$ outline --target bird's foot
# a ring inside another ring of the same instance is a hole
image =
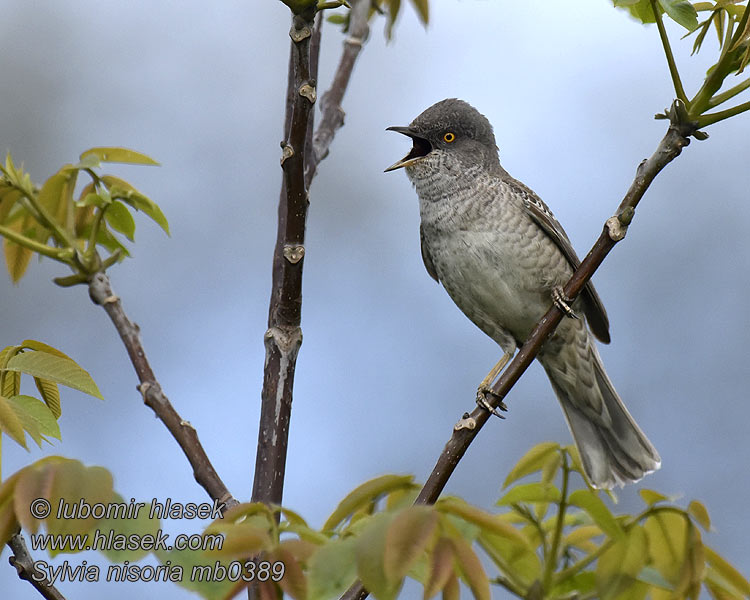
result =
[[[552,298],[554,305],[566,315],[571,318],[578,319],[580,318],[573,310],[570,305],[573,301],[565,295],[562,287],[558,286],[552,289]]]
[[[498,410],[507,412],[508,408],[502,400],[500,400],[497,408],[492,406],[487,399],[488,394],[489,395],[497,397],[490,389],[481,386],[477,391],[476,400],[477,405],[490,413],[490,414],[502,419],[506,418]]]

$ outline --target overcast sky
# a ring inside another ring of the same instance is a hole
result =
[[[629,186],[638,163],[655,149],[666,125],[652,118],[674,98],[656,29],[637,24],[605,0],[582,2],[432,1],[430,25],[425,31],[406,2],[391,44],[384,41],[382,19],[376,20],[344,101],[346,120],[312,187],[304,275],[303,342],[298,363],[284,503],[319,526],[343,495],[368,478],[392,471],[425,479],[461,413],[473,409],[475,387],[500,355],[499,349],[466,319],[424,270],[419,253],[417,199],[403,172],[382,172],[407,152],[408,141],[384,128],[406,124],[435,101],[456,96],[471,102],[493,122],[504,167],[547,201],[583,256]],[[197,430],[218,471],[237,499],[249,498],[252,483],[276,212],[290,17],[282,2],[152,2],[5,0],[0,23],[0,151],[10,150],[38,183],[92,145],[122,145],[142,151],[162,162],[160,169],[114,165],[108,170],[131,181],[161,205],[171,223],[171,239],[140,214],[132,258],[111,270],[112,283],[130,317],[139,323],[150,360],[167,395]],[[663,458],[662,470],[620,493],[620,510],[636,510],[639,486],[707,503],[716,530],[704,539],[750,574],[748,357],[750,277],[748,141],[750,114],[709,128],[710,140],[693,143],[657,178],[641,204],[627,237],[612,253],[594,278],[611,320],[612,343],[600,351],[614,385]],[[1,347],[32,337],[52,344],[75,358],[98,381],[105,403],[68,390],[63,396],[62,443],[28,453],[5,439],[2,468],[5,477],[42,455],[59,454],[111,469],[117,490],[126,497],[205,501],[179,448],[135,391],[137,381],[114,329],[83,288],[60,289],[50,279],[67,273],[60,264],[35,261],[17,288],[0,276]],[[544,371],[535,364],[510,394],[508,420],[490,422],[466,455],[447,490],[490,509],[508,470],[531,445],[549,439],[569,444],[570,436]],[[192,594],[170,584],[61,584],[71,599],[188,598]],[[689,58],[692,40],[679,42],[683,30],[669,26],[689,94],[699,86],[716,42],[708,36],[704,56]],[[318,93],[328,86],[341,49],[342,34],[325,24]],[[7,565],[5,548],[0,584],[15,599],[37,595]],[[170,521],[164,527],[173,534],[200,531],[196,522]],[[87,561],[106,565],[97,554]]]

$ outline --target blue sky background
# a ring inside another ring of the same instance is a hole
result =
[[[383,20],[376,20],[344,101],[346,121],[311,188],[303,304],[304,341],[299,356],[284,502],[319,526],[343,495],[366,479],[388,472],[409,473],[424,481],[462,411],[472,409],[475,387],[499,356],[499,349],[464,317],[425,271],[419,253],[417,199],[403,173],[382,173],[408,150],[408,141],[384,128],[408,123],[426,107],[445,97],[461,96],[494,123],[502,164],[547,201],[583,256],[627,190],[639,161],[653,152],[666,127],[653,119],[674,97],[655,27],[643,27],[603,0],[572,3],[433,0],[431,22],[425,31],[406,5],[391,44],[384,42]],[[152,2],[5,0],[0,23],[0,151],[10,150],[38,183],[92,145],[122,145],[145,152],[162,162],[160,169],[114,165],[109,171],[131,181],[160,204],[171,222],[171,239],[140,214],[132,259],[111,270],[113,285],[130,317],[139,324],[150,360],[169,398],[197,430],[218,471],[237,498],[248,499],[252,484],[275,222],[281,172],[278,168],[288,53],[289,11],[279,2]],[[594,278],[610,317],[613,342],[600,351],[615,386],[664,459],[661,471],[619,493],[621,510],[636,510],[640,486],[707,503],[716,531],[704,538],[750,575],[748,366],[750,263],[747,149],[750,114],[709,128],[710,140],[692,143],[653,183],[624,242],[615,249]],[[129,498],[203,502],[206,498],[177,445],[134,390],[137,381],[114,329],[83,288],[61,289],[50,282],[65,269],[47,260],[35,263],[17,287],[0,277],[0,347],[32,337],[54,345],[78,360],[100,384],[105,403],[72,391],[63,394],[62,443],[28,453],[5,440],[2,466],[5,477],[45,454],[59,454],[111,469],[118,492]],[[508,420],[490,422],[468,452],[447,488],[481,506],[491,508],[507,471],[531,445],[549,439],[569,443],[570,435],[547,379],[536,363],[510,393]],[[75,598],[189,598],[191,593],[168,584],[67,584],[60,589]],[[700,84],[716,41],[708,36],[703,56],[689,58],[692,41],[678,41],[683,30],[669,26],[689,94]],[[342,34],[325,25],[318,93],[327,88],[340,53]],[[13,598],[37,597],[28,585],[18,580],[4,557],[0,585]],[[200,531],[200,522],[170,521],[165,528],[173,534]],[[107,563],[97,555],[68,557],[71,562]]]

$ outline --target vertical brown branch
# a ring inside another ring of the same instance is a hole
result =
[[[293,16],[290,36],[292,40],[287,98],[287,116],[281,162],[283,173],[282,195],[280,200],[278,230],[273,260],[272,290],[269,311],[268,329],[264,337],[266,352],[263,387],[261,397],[261,412],[252,499],[268,503],[281,503],[282,496],[296,357],[302,340],[301,323],[302,279],[306,219],[309,201],[304,176],[306,146],[310,139],[312,110],[316,97],[316,85],[313,64],[317,65],[317,58],[311,61],[311,41],[313,37],[315,10],[314,5],[309,11]]]

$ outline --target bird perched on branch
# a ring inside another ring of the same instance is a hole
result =
[[[492,411],[485,398],[494,380],[553,302],[567,315],[542,347],[537,357],[545,370],[562,407],[590,482],[596,487],[608,488],[637,480],[660,467],[660,456],[625,408],[605,371],[592,336],[607,344],[610,340],[608,319],[603,304],[590,281],[573,304],[561,291],[580,262],[565,232],[543,201],[529,188],[509,175],[500,164],[494,134],[489,121],[468,103],[457,99],[446,99],[425,110],[407,127],[388,127],[411,138],[413,146],[407,155],[385,171],[404,168],[419,197],[421,221],[420,231],[422,256],[428,273],[441,284],[464,314],[501,346],[505,354],[479,386],[477,402]]]

